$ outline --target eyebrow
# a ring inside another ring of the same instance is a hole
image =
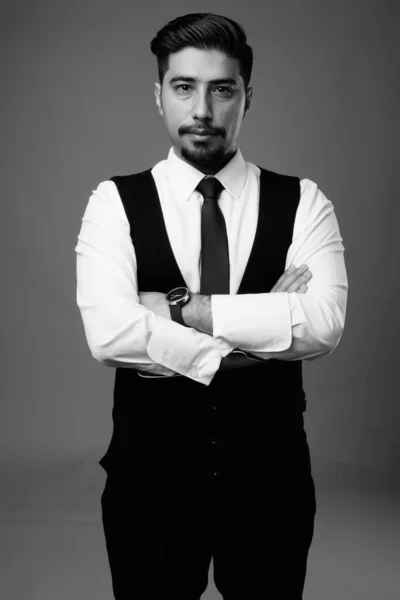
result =
[[[235,79],[231,78],[222,78],[218,79],[215,79],[211,80],[210,79],[208,83],[216,85],[216,84],[220,84],[239,85],[237,81]],[[178,81],[183,81],[189,83],[195,83],[201,80],[198,79],[193,77],[183,76],[181,76],[177,75],[172,78],[169,83],[172,84]]]

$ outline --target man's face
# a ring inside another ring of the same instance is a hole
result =
[[[236,151],[236,142],[243,119],[250,105],[252,89],[245,90],[243,80],[239,72],[239,61],[217,50],[199,50],[191,46],[169,56],[169,68],[164,77],[162,88],[159,83],[155,84],[156,101],[160,113],[164,118],[168,133],[179,156],[188,162],[198,166],[217,163]]]

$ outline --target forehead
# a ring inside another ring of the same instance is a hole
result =
[[[211,80],[225,78],[234,78],[239,84],[241,79],[239,60],[228,56],[224,53],[217,50],[200,50],[196,48],[189,47],[169,55],[169,67],[165,77],[169,80],[176,76],[188,77],[192,77],[204,82]]]

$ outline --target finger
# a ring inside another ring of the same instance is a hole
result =
[[[295,265],[291,265],[280,277],[275,284],[271,290],[271,292],[275,292],[279,290],[278,289],[284,282],[284,281],[288,274],[292,273],[295,269],[296,268]]]
[[[307,265],[302,265],[298,268],[296,268],[292,271],[288,272],[290,271],[285,272],[278,282],[277,290],[274,291],[283,292],[288,292],[291,285],[293,285],[296,280],[309,270],[308,269]],[[305,282],[301,281],[301,284]]]
[[[307,292],[308,290],[308,286],[305,284],[304,284],[298,289],[297,293],[301,293],[303,294]]]
[[[312,274],[310,271],[306,271],[306,272],[302,274],[288,287],[286,291],[289,293],[297,292],[302,285],[307,285],[311,279],[312,278]]]
[[[270,291],[279,292],[285,291],[287,286],[296,278],[295,272],[299,270],[294,266],[296,265],[291,265],[279,278],[274,286]],[[289,280],[289,276],[293,276],[290,278]]]
[[[312,273],[311,272],[307,270],[306,272],[301,274],[286,290],[288,293],[297,292],[302,285],[306,284],[310,281],[312,277]]]

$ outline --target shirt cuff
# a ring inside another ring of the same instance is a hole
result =
[[[211,307],[213,318],[213,334],[215,338],[223,340],[238,348],[250,352],[278,352],[286,350],[291,346],[292,334],[291,306],[288,293],[267,293],[263,294],[211,295]],[[302,318],[298,311],[296,319]]]
[[[202,384],[209,385],[220,365],[223,355],[218,349],[218,345],[212,336],[199,332],[193,328],[185,327],[171,320],[157,316],[155,320],[147,351],[152,360],[182,375]]]
[[[288,293],[290,307],[291,313],[291,326],[293,327],[300,324],[306,323],[307,320],[305,314],[304,310],[300,301],[299,294],[297,293]]]

